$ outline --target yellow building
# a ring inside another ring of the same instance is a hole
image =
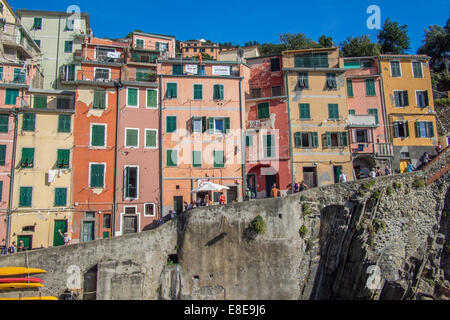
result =
[[[342,171],[346,176],[348,181],[353,180],[353,172],[348,133],[348,117],[347,94],[345,83],[343,58],[339,58],[339,48],[321,48],[319,49],[295,50],[283,52],[283,69],[288,96],[289,116],[290,120],[291,152],[293,179],[292,183],[304,181],[310,187],[328,185],[338,182]]]
[[[41,90],[36,89],[30,92],[30,106],[21,109],[18,117],[16,154],[15,161],[13,199],[12,203],[10,243],[16,241],[18,245],[22,239],[28,249],[57,246],[65,244],[63,234],[71,229],[72,213],[72,163],[74,98],[72,92]]]
[[[432,155],[436,153],[434,149],[438,142],[438,137],[430,71],[429,66],[429,57],[422,55],[381,55],[379,59],[383,82],[384,99],[387,116],[388,130],[394,146],[393,171],[405,172],[409,163],[416,167],[422,163],[424,153],[427,152]]]

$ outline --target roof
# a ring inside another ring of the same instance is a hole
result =
[[[320,52],[323,51],[332,51],[339,50],[339,48],[337,47],[331,47],[327,48],[313,48],[305,49],[291,50],[287,50],[282,52],[283,55],[289,54],[302,53],[318,51]]]
[[[243,49],[244,51],[247,50],[247,51],[251,49],[255,48],[259,50],[258,47],[259,46],[250,46],[246,47],[240,47],[228,49],[226,48],[222,48],[222,52],[225,53],[236,51],[239,49]]]
[[[277,58],[281,58],[281,53],[279,54],[274,54],[261,56],[255,57],[251,57],[245,59],[247,60],[254,60],[267,58],[271,58],[275,57]]]
[[[189,64],[199,64],[199,60],[189,59],[185,59],[171,58],[173,59],[161,60],[159,58],[158,62],[162,63],[166,63]],[[204,64],[213,64],[236,65],[241,64],[245,66],[249,67],[248,65],[243,62],[233,61],[226,61],[206,60],[202,60],[203,65]]]
[[[431,58],[425,55],[403,55],[401,54],[397,55],[393,55],[385,54],[378,57],[381,59],[417,59],[430,60]]]
[[[45,16],[43,15],[52,16],[70,16],[73,14],[72,13],[57,11],[51,11],[33,10],[19,9],[18,11],[17,9],[17,14],[20,18],[22,15],[35,16]],[[80,12],[80,16],[86,18],[87,28],[89,31],[90,27],[89,13],[85,12]]]
[[[348,61],[357,60],[362,60],[375,59],[378,57],[376,56],[367,56],[363,57],[343,57],[344,60],[350,60]]]
[[[170,35],[166,35],[150,33],[143,32],[137,31],[133,31],[132,34],[135,35],[139,35],[153,37],[165,39],[169,40],[174,39],[175,39],[175,36]]]

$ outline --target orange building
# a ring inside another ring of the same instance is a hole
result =
[[[184,42],[180,42],[180,49],[182,53],[183,58],[197,57],[199,53],[207,54],[215,60],[219,60],[220,52],[220,48],[219,44],[208,41],[201,39],[203,40],[189,40]]]
[[[230,188],[225,192],[227,203],[243,199],[243,178],[245,174],[242,151],[243,141],[243,112],[245,105],[245,92],[248,92],[249,66],[235,62],[216,62],[210,61],[201,63],[173,60],[162,60],[158,68],[158,74],[160,78],[160,90],[162,117],[161,131],[162,147],[162,183],[161,187],[163,214],[173,210],[180,213],[184,203],[207,197],[217,204],[222,192],[191,193],[206,180]]]

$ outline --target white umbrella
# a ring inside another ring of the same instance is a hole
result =
[[[203,184],[198,188],[193,190],[192,193],[204,192],[213,191],[219,191],[225,189],[230,189],[229,187],[223,186],[209,182],[207,182]]]

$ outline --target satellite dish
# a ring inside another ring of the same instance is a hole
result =
[[[244,55],[244,50],[241,48],[240,47],[237,51],[237,54],[240,59],[242,59]]]

